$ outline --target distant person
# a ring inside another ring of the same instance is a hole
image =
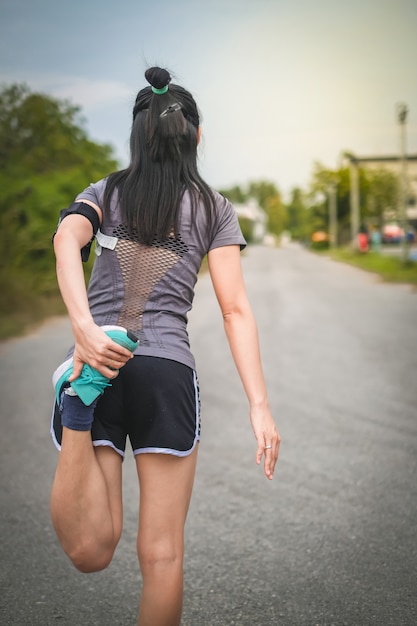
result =
[[[381,233],[378,229],[374,229],[371,234],[371,244],[372,250],[378,252],[381,250],[381,246],[382,238]]]
[[[369,248],[369,234],[368,230],[366,226],[361,226],[357,237],[358,245],[358,250],[363,253],[368,252]]]
[[[51,431],[60,453],[51,495],[51,518],[63,549],[81,572],[93,572],[105,568],[111,561],[122,532],[122,463],[128,436],[135,456],[140,489],[139,531],[137,545],[143,583],[138,622],[140,626],[174,626],[180,624],[183,592],[184,527],[192,491],[200,436],[200,413],[197,378],[187,332],[187,315],[192,306],[195,285],[203,257],[207,254],[209,271],[224,320],[225,332],[249,402],[250,420],[257,441],[256,462],[264,458],[264,473],[272,480],[281,440],[270,412],[259,353],[256,325],[246,294],[241,270],[240,251],[245,245],[233,206],[202,179],[196,165],[201,129],[197,105],[189,92],[173,83],[167,70],[155,67],[144,73],[149,84],[136,97],[130,141],[131,165],[87,187],[62,214],[54,239],[59,287],[73,327],[74,345],[54,376],[58,398]],[[95,236],[97,255],[87,292],[81,265]]]

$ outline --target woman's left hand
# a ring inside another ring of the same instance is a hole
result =
[[[252,406],[250,413],[251,424],[257,441],[258,446],[256,456],[256,464],[260,464],[264,455],[264,473],[269,480],[272,480],[274,473],[276,463],[278,459],[279,449],[281,440],[280,436],[270,412],[269,408],[265,407],[259,408],[260,407],[253,408]]]

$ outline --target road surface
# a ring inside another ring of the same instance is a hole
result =
[[[186,581],[183,626],[409,626],[417,624],[417,292],[406,285],[386,285],[372,275],[293,246],[281,249],[253,247],[242,258],[249,293],[257,318],[270,401],[282,436],[281,456],[273,482],[268,482],[254,462],[256,446],[249,426],[246,402],[224,338],[221,318],[207,274],[199,279],[195,307],[190,317],[190,331],[198,366],[202,398],[203,427],[195,489],[187,526]],[[74,571],[57,544],[49,519],[48,498],[57,454],[49,438],[49,418],[53,394],[49,375],[63,357],[71,339],[67,319],[55,319],[30,336],[0,344],[1,439],[0,476],[0,507],[1,567],[0,623],[4,626],[134,626],[140,582],[135,553],[138,490],[131,458],[125,460],[125,517],[124,534],[111,567],[105,572],[87,576]]]

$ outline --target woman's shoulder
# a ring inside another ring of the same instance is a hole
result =
[[[224,207],[226,204],[230,204],[229,200],[220,192],[215,189],[211,188],[211,189],[216,206]]]
[[[228,215],[234,215],[236,211],[231,201],[227,198],[220,192],[213,189],[212,192],[213,192],[214,204],[216,213],[216,217],[222,219],[223,216]]]
[[[101,198],[104,196],[105,191],[109,177],[110,176],[107,176],[97,181],[90,184],[90,188],[91,187],[95,190],[97,194],[99,194]]]
[[[78,194],[77,199],[81,198],[88,199],[93,201],[100,206],[102,205],[105,189],[107,182],[107,177],[99,180],[95,182],[91,182],[82,192]]]

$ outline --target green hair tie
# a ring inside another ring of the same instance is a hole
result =
[[[153,86],[151,86],[152,92],[158,95],[160,95],[165,94],[168,90],[168,85],[167,85],[160,89],[156,88]]]

